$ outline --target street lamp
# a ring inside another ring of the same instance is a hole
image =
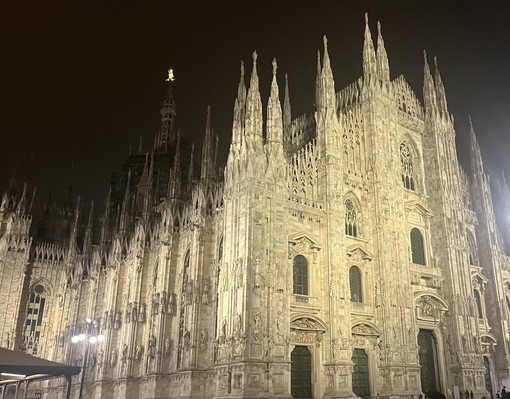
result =
[[[82,395],[84,383],[86,367],[88,363],[89,349],[89,345],[92,344],[101,343],[105,338],[103,334],[98,330],[98,324],[96,320],[90,318],[86,318],[83,330],[79,335],[75,335],[70,339],[73,344],[81,343],[85,343],[85,349],[83,359],[80,381],[79,399],[82,399]]]

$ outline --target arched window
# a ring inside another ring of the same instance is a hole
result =
[[[471,233],[468,232],[467,236],[469,256],[469,264],[472,265],[478,265],[476,253],[476,244],[474,239]]]
[[[423,237],[419,229],[413,228],[410,233],[411,248],[412,256],[412,263],[418,264],[425,265],[425,257],[424,244]]]
[[[351,302],[363,303],[362,290],[362,286],[361,273],[360,269],[356,266],[352,266],[349,271],[350,296]]]
[[[413,175],[413,168],[412,155],[408,145],[405,143],[400,143],[400,155],[402,170],[402,179],[404,187],[410,190],[415,190],[415,183]]]
[[[34,355],[38,355],[40,333],[44,315],[46,297],[45,299],[45,288],[39,284],[32,288],[27,306],[27,313],[24,331],[23,352],[29,354]]]
[[[473,292],[474,298],[476,303],[478,318],[483,318],[482,304],[480,295],[479,291],[475,289]]]
[[[293,261],[293,293],[300,295],[308,295],[309,288],[308,285],[308,263],[306,258],[301,255],[297,255]]]
[[[347,199],[345,202],[346,213],[345,216],[345,232],[347,236],[357,237],[358,233],[356,211],[353,201],[351,199]]]
[[[223,236],[220,241],[220,243],[218,249],[218,262],[219,266],[221,266],[223,258]]]

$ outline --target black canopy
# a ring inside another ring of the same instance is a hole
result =
[[[70,381],[70,376],[75,375],[80,373],[81,368],[51,361],[50,361],[0,347],[0,386],[15,383],[19,381],[27,381],[42,380],[60,377],[65,377]]]

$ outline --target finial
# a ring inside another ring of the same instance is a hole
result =
[[[434,64],[437,70],[438,63],[437,62],[437,56],[434,56]]]
[[[166,80],[168,82],[173,82],[175,80],[174,73],[172,68],[169,68],[168,71],[168,76]]]
[[[255,50],[252,55],[254,65],[256,64],[257,58],[257,51]]]
[[[208,118],[210,116],[211,108],[209,104],[207,106],[207,112]]]
[[[276,58],[273,58],[272,63],[273,71],[273,75],[276,75],[277,69],[277,63]]]
[[[425,62],[427,63],[427,54],[425,49],[424,48],[423,53]]]
[[[366,12],[365,15],[365,22],[367,26],[368,24],[368,12]]]
[[[381,25],[379,21],[377,21],[377,25],[378,35],[381,36]]]
[[[472,119],[470,114],[468,114],[469,123],[471,130],[473,130]]]
[[[327,36],[325,35],[324,34],[323,39],[324,47],[327,48]]]
[[[244,64],[243,60],[241,60],[240,69],[241,76],[244,76]]]

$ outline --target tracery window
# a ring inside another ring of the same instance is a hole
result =
[[[425,265],[425,259],[424,242],[423,237],[419,229],[413,228],[410,233],[411,248],[412,256],[412,263],[418,264]]]
[[[357,219],[356,210],[353,201],[350,199],[346,199],[345,202],[346,213],[345,216],[345,234],[353,237],[357,237],[358,235]]]
[[[362,284],[361,273],[360,269],[356,266],[352,266],[349,271],[350,296],[351,302],[363,303],[362,290]]]
[[[299,295],[308,295],[309,290],[308,283],[308,263],[306,258],[301,255],[297,255],[293,261],[293,293]]]
[[[403,184],[405,188],[411,190],[415,191],[415,183],[413,173],[413,167],[412,154],[409,147],[406,143],[400,143],[400,155],[402,170],[402,178]]]
[[[478,318],[483,318],[483,312],[481,298],[479,291],[475,289],[474,291],[473,289],[473,293],[476,304]]]
[[[39,348],[39,341],[44,314],[46,298],[45,297],[45,288],[39,284],[31,289],[29,300],[27,307],[27,313],[24,331],[23,352],[32,355],[37,355]]]

